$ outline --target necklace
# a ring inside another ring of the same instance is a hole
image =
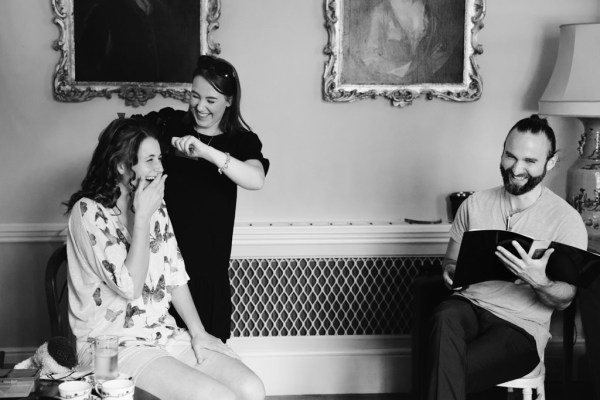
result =
[[[200,141],[208,146],[210,146],[214,138],[222,134],[221,130],[219,129],[211,133],[215,133],[212,135],[205,134],[198,131],[199,128],[196,126],[194,126],[194,132],[196,136]],[[205,143],[203,140],[203,136],[205,137],[209,137],[208,141]]]
[[[210,146],[210,145],[212,141],[219,133],[218,130],[216,135],[214,135],[210,136],[202,133],[198,131],[196,127],[194,127],[194,131],[196,135],[196,136],[200,141],[208,146]],[[202,136],[209,136],[209,137],[208,141],[205,143],[202,138]]]
[[[512,225],[513,217],[522,212],[528,209],[537,203],[537,201],[541,198],[545,191],[545,187],[541,187],[540,193],[532,203],[525,206],[521,208],[519,207],[513,207],[508,196],[508,194],[505,189],[504,194],[504,200],[503,204],[505,209],[506,219],[506,230],[509,231],[512,229]]]

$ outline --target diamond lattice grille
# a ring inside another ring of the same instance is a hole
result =
[[[441,257],[372,257],[363,258],[232,259],[229,271],[232,289],[232,336],[242,337],[257,336],[365,335],[384,334],[409,334],[412,317],[410,285],[423,264],[441,265]]]

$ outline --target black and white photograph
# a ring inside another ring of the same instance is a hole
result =
[[[74,400],[600,400],[600,34],[599,0],[74,0],[0,0],[0,399]]]

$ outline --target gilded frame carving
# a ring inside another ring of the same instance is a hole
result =
[[[134,80],[130,81],[112,81],[78,80],[76,76],[75,53],[76,55],[74,5],[75,0],[50,0],[53,12],[53,22],[58,26],[59,34],[58,39],[53,42],[53,48],[61,54],[54,71],[53,90],[54,97],[57,101],[68,102],[80,102],[102,97],[109,99],[115,95],[124,100],[126,105],[135,107],[143,105],[158,94],[166,98],[173,98],[186,103],[190,96],[190,82],[147,82]],[[220,0],[196,0],[199,2],[200,26],[199,36],[200,48],[200,54],[220,54],[220,45],[213,41],[212,34],[219,27],[220,7]]]
[[[421,64],[413,58],[412,64],[393,65],[400,52],[391,57],[386,57],[383,44],[375,53],[372,43],[379,44],[386,41],[368,42],[375,35],[385,35],[398,25],[397,21],[389,21],[391,2],[399,0],[325,0],[324,9],[328,42],[323,52],[329,57],[324,69],[322,93],[324,100],[331,102],[353,102],[360,99],[383,97],[388,98],[393,106],[400,107],[411,105],[414,100],[422,96],[429,100],[436,98],[452,101],[467,102],[478,100],[482,94],[482,81],[476,59],[483,51],[482,47],[477,41],[477,34],[483,27],[483,19],[485,15],[485,0],[460,0],[441,2],[437,0],[423,0],[423,10],[432,9],[435,5],[440,21],[447,21],[447,11],[452,11],[456,17],[453,28],[446,24],[446,30],[429,40],[429,49],[452,49],[447,51],[446,61],[440,61],[438,66],[430,67],[428,71],[438,71],[429,75],[414,73],[411,78],[406,78],[408,68],[417,71],[422,64],[421,71],[425,71],[425,66],[431,59],[444,60],[441,56],[420,56]],[[378,79],[372,72],[371,64],[388,68],[378,75],[385,79]],[[447,38],[448,29],[454,29],[454,47],[450,46]],[[443,70],[449,64],[448,60],[452,60],[452,79],[443,78],[444,74],[450,77],[449,70]],[[364,20],[370,23],[369,27],[359,28]],[[375,8],[379,8],[379,18],[374,20]],[[446,4],[447,8],[454,7],[450,10],[440,10],[441,4]],[[421,15],[437,15],[430,12],[421,11]],[[464,19],[462,19],[462,1],[464,1]],[[381,23],[382,27],[373,28],[374,23]],[[434,25],[424,22],[423,26]],[[380,64],[372,64],[373,59]],[[455,8],[456,2],[461,6]],[[421,46],[422,40],[416,46]]]

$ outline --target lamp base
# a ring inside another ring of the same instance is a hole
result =
[[[580,213],[585,224],[588,233],[589,249],[600,252],[600,118],[579,118],[582,122],[584,126],[584,131],[581,136],[578,149],[580,155],[576,162],[569,168],[567,175],[567,199],[572,206]]]

